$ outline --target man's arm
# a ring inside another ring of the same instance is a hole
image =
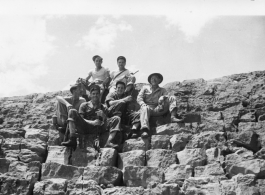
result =
[[[140,91],[137,97],[137,102],[141,105],[139,106],[146,105],[144,101],[144,96],[146,89],[144,86]]]
[[[72,107],[72,105],[68,102],[61,96],[56,96],[57,101],[65,105],[66,105],[67,109],[68,112]]]
[[[87,106],[86,102],[85,102],[81,104],[79,108],[79,113],[80,115],[88,124],[96,126],[97,125],[102,125],[102,121],[98,120],[100,119],[93,120],[89,120],[85,119],[84,115],[86,111],[86,106]]]

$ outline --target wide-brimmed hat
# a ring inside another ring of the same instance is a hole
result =
[[[161,81],[159,81],[161,82],[157,84],[160,84],[163,80],[163,76],[159,73],[153,73],[148,76],[148,82],[151,84],[150,80],[151,82],[151,77],[155,75],[159,77]]]
[[[70,91],[73,95],[73,90],[81,86],[80,85],[79,83],[75,83],[74,85],[70,85]]]

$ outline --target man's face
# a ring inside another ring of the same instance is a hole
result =
[[[91,96],[91,100],[95,100],[93,101],[99,100],[100,96],[100,92],[97,90],[93,90],[90,95]]]
[[[151,85],[158,85],[159,84],[161,80],[160,79],[157,75],[153,75],[150,80]]]
[[[96,58],[94,64],[95,62],[96,67],[101,67],[102,61],[102,59],[98,57]]]
[[[120,95],[124,94],[125,88],[123,84],[118,84],[116,88],[116,91],[118,95]]]
[[[74,89],[73,92],[73,96],[80,96],[81,92],[80,87],[78,87]]]
[[[117,63],[120,70],[123,70],[126,64],[126,63],[123,59],[119,59]]]

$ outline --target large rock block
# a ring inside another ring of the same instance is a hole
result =
[[[170,184],[157,184],[157,185],[155,184],[149,188],[144,190],[144,195],[179,195],[180,193],[180,188],[178,184],[173,184],[174,183]]]
[[[185,149],[179,152],[177,152],[177,156],[179,163],[179,164],[190,165],[192,166],[190,167],[203,166],[206,164],[206,154],[205,150],[200,148],[195,148],[197,149]]]
[[[172,146],[172,150],[176,152],[178,152],[184,149],[187,144],[191,138],[192,136],[192,134],[186,133],[181,133],[176,135],[175,136],[174,134],[170,140]]]
[[[5,138],[23,138],[25,135],[25,130],[21,129],[1,129],[0,133],[0,137],[1,136]]]
[[[194,173],[195,171],[195,177],[207,177],[212,176],[217,180],[215,181],[226,179],[224,171],[220,164],[216,163],[217,164],[211,164],[204,166],[199,166],[195,167]]]
[[[42,129],[28,128],[24,128],[25,132],[26,130],[25,137],[27,139],[39,139],[45,142],[47,142],[49,137],[49,132],[46,130]]]
[[[1,144],[2,146],[0,147],[4,150],[20,150],[21,146],[21,141],[22,143],[23,138],[7,138],[3,140],[5,141]]]
[[[171,135],[183,133],[192,133],[187,127],[186,128],[184,123],[171,123],[169,124],[163,125],[156,128],[156,134],[159,135]]]
[[[162,169],[156,167],[152,167],[134,166],[129,166],[125,167],[123,179],[124,183],[127,187],[137,187],[141,186],[145,188],[147,188],[148,184],[153,182],[154,183],[164,183],[164,173]]]
[[[259,138],[258,134],[251,130],[247,130],[249,131],[245,131],[241,132],[237,135],[233,137],[234,139],[234,143],[238,146],[240,147],[241,146],[253,151],[253,152],[257,152],[260,148],[261,147],[259,141],[258,137]]]
[[[213,148],[207,149],[206,152],[207,160],[207,164],[212,164],[220,162],[222,163],[224,160],[224,156],[220,153],[222,152],[220,148],[215,147]]]
[[[62,141],[63,141],[64,135],[54,128],[50,128],[52,129],[49,129],[49,138],[47,142],[47,145],[50,146],[60,146]]]
[[[171,148],[170,143],[170,136],[166,135],[153,135],[151,139],[151,149],[169,149]]]
[[[66,193],[68,180],[67,179],[55,178],[53,179],[48,179],[35,183],[33,191],[33,195],[44,195],[48,194],[65,195]]]
[[[69,163],[71,153],[69,148],[62,146],[49,146],[48,149],[48,155],[46,161],[46,163],[53,162],[55,162],[61,164],[68,165]]]
[[[99,158],[97,162],[99,164],[97,165],[104,166],[116,166],[117,158],[118,154],[116,150],[112,148],[101,148],[100,151],[101,153]]]
[[[122,170],[127,166],[144,166],[145,164],[145,151],[141,150],[134,150],[132,151],[121,153],[118,154],[118,168]]]
[[[77,182],[74,187],[68,185],[66,194],[69,195],[87,195],[85,194],[94,195],[103,195],[104,193],[103,191],[96,181],[90,180],[81,180]]]
[[[231,154],[226,156],[226,160],[225,162],[226,166],[225,168],[227,173],[229,177],[232,177],[240,173],[245,175],[246,174],[252,174],[256,176],[258,178],[265,178],[265,160],[257,159],[249,159],[251,160],[245,159],[236,154]]]
[[[183,180],[187,179],[192,176],[193,169],[192,169],[190,165],[186,165],[172,164],[165,170],[165,181],[168,183],[178,183],[180,181],[185,181]]]
[[[104,190],[104,194],[107,195],[128,195],[126,194],[131,195],[144,195],[144,188],[142,187],[114,187],[112,188],[108,188]]]
[[[72,166],[70,165],[63,165],[58,163],[52,162],[48,162],[50,163],[43,163],[42,166],[42,173],[41,180],[49,179],[54,178],[59,178],[76,181],[81,177],[82,177],[84,170],[84,168]]]
[[[150,150],[146,151],[146,156],[147,166],[154,167],[159,167],[164,168],[164,169],[173,164],[176,164],[176,154],[175,152],[171,150],[160,149],[156,149],[154,150]]]
[[[6,195],[17,194],[26,195],[30,194],[33,189],[34,184],[36,183],[39,177],[40,168],[41,164],[38,162],[31,162],[27,164],[21,162],[15,161],[10,164],[9,168],[9,172],[4,174],[0,175],[0,194]]]
[[[1,174],[8,172],[9,167],[10,163],[10,161],[9,160],[4,158],[0,158],[0,173],[3,173]]]
[[[44,162],[44,158],[38,155],[37,153],[27,149],[22,149],[18,155],[19,160],[26,163],[34,161]]]
[[[99,184],[103,184],[107,185],[109,184],[113,184],[114,186],[121,185],[122,175],[122,171],[119,169],[115,167],[107,166],[88,166],[84,168],[83,179],[84,180],[93,180],[97,182]]]
[[[255,153],[254,157],[256,158],[265,160],[265,147],[264,147],[261,149],[256,153]]]
[[[125,141],[123,145],[122,152],[126,152],[134,150],[143,150],[145,151],[149,149],[150,145],[150,143],[146,139],[144,140],[140,138],[136,138],[138,139],[130,139]]]
[[[80,167],[84,167],[92,165],[96,165],[96,161],[99,155],[97,151],[93,148],[89,147],[85,148],[79,148],[79,147],[74,151],[73,151],[71,156],[70,163],[71,165]]]
[[[47,152],[47,143],[37,138],[35,139],[23,139],[21,142],[21,146],[20,144],[21,149],[27,149],[32,151],[36,153],[41,157],[45,157]]]

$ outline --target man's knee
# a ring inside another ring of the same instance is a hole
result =
[[[70,109],[68,113],[68,121],[70,117],[72,119],[75,118],[78,113],[76,109]]]

